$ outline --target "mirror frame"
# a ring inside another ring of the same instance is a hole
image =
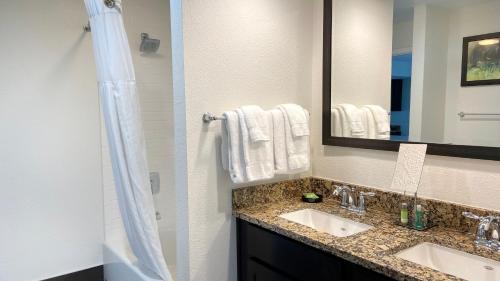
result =
[[[419,143],[417,142],[406,142],[385,140],[363,139],[355,138],[337,137],[331,136],[331,95],[332,85],[331,80],[332,68],[332,0],[324,0],[323,31],[323,78],[322,85],[323,89],[322,120],[322,145],[369,149],[389,151],[398,151],[400,143]],[[428,143],[427,154],[445,156],[500,161],[500,147],[492,147],[478,146]]]

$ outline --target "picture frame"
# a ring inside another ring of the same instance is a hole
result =
[[[461,75],[461,87],[473,86],[494,85],[500,85],[500,32],[491,33],[467,37],[463,38],[462,64]]]

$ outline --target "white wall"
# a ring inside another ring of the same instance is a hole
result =
[[[444,134],[445,102],[446,83],[448,40],[447,40],[449,16],[447,10],[442,8],[430,6],[426,6],[425,21],[426,21],[425,30],[425,55],[422,60],[415,58],[414,63],[424,63],[424,69],[422,111],[421,136],[417,141],[443,143]]]
[[[0,128],[0,280],[12,281],[39,280],[99,265],[102,261],[103,220],[101,170],[99,105],[90,36],[82,32],[82,26],[88,21],[83,1],[54,0],[50,1],[18,0],[0,2],[0,36],[3,40],[0,46]]]
[[[376,1],[370,0],[333,0],[333,23],[332,58],[332,104],[349,103],[358,106],[369,104],[377,104],[390,111],[391,77],[392,43],[393,21],[393,0]]]
[[[403,21],[394,23],[393,28],[393,37],[392,41],[393,55],[406,54],[412,52],[413,42],[413,19],[408,21]]]
[[[462,144],[470,144],[490,146],[500,146],[500,121],[497,117],[495,121],[481,120],[462,121],[458,118],[457,113],[462,111],[467,112],[498,112],[500,101],[500,85],[473,87],[460,87],[461,72],[462,42],[463,37],[495,32],[498,32],[500,28],[500,1],[491,1],[483,4],[467,6],[453,11],[450,14],[448,46],[448,52],[446,102],[446,123],[445,132],[446,142],[450,142]]]
[[[411,97],[410,110],[410,134],[409,141],[442,143],[444,138],[445,99],[447,68],[447,58],[448,44],[447,40],[448,28],[448,12],[446,9],[430,5],[420,4],[414,8],[413,50],[412,69]]]
[[[129,0],[124,7],[124,19],[135,69],[146,141],[149,169],[160,173],[160,193],[154,196],[156,208],[160,213],[162,218],[158,222],[163,251],[171,270],[175,272],[175,214],[176,210],[174,178],[174,142],[173,119],[172,60],[171,54],[169,0]],[[125,251],[128,244],[121,219],[118,207],[104,125],[102,125],[104,199],[105,213],[105,230],[106,242],[112,244],[115,251]],[[150,37],[161,40],[160,47],[156,53],[144,54],[139,51],[141,32],[149,33]]]
[[[187,182],[189,213],[189,277],[184,275],[178,280],[221,281],[236,281],[236,247],[234,219],[231,214],[231,190],[234,186],[230,181],[227,173],[222,170],[220,162],[220,122],[215,122],[209,125],[202,124],[201,117],[204,112],[209,111],[218,114],[245,104],[257,104],[268,109],[283,102],[294,102],[309,108],[311,79],[312,4],[311,0],[265,0],[239,1],[217,0],[211,1],[189,0],[183,2],[184,62],[174,63],[174,69],[182,71],[181,63],[185,64],[186,141],[188,154],[177,161],[181,164],[187,159],[187,178],[178,180]],[[180,135],[180,156],[184,143]],[[180,96],[177,101],[181,106],[183,101]],[[183,130],[179,124],[178,130],[181,134]],[[182,85],[175,90],[182,92]],[[178,47],[180,40],[172,44]],[[183,111],[175,109],[181,115]],[[183,120],[176,120],[180,125]]]
[[[425,163],[421,187],[419,192],[421,196],[449,201],[479,207],[500,210],[498,203],[500,199],[500,162],[446,157],[428,156]],[[321,146],[321,116],[312,114],[312,123],[314,139],[313,146],[313,176],[321,177],[371,186],[389,191],[397,155],[393,152],[326,146]],[[321,50],[322,38],[321,34],[322,22],[322,0],[315,0],[315,30],[313,68],[312,112],[321,112],[321,102],[322,98],[321,85],[321,71],[322,61]]]

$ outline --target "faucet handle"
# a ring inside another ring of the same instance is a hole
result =
[[[348,186],[344,185],[340,186],[341,185],[334,185],[336,188],[334,192],[333,191],[333,196],[341,196],[341,206],[345,208],[348,207],[349,203],[349,199],[346,190],[350,191],[351,190]]]
[[[476,220],[480,220],[483,218],[479,216],[474,214],[471,212],[463,212],[462,215],[467,218]]]
[[[365,201],[365,196],[374,197],[376,194],[373,192],[363,192],[363,191],[359,193],[358,211],[358,212],[362,213],[366,212]]]

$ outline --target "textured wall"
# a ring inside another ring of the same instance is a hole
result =
[[[202,124],[201,117],[204,112],[209,111],[218,114],[245,104],[258,104],[265,108],[270,108],[278,103],[295,102],[309,108],[311,77],[311,41],[312,3],[308,0],[264,0],[242,1],[217,0],[213,1],[189,0],[183,1],[184,33],[186,118],[187,129],[187,187],[189,195],[189,232],[190,280],[209,281],[236,281],[236,248],[234,220],[231,214],[231,189],[234,187],[229,180],[228,174],[222,170],[220,162],[220,121],[206,126]]]
[[[54,0],[50,1],[20,0],[0,2],[0,35],[3,39],[0,48],[0,130],[0,264],[0,280],[13,281],[39,280],[99,265],[102,261],[103,220],[102,205],[99,106],[90,36],[82,32],[82,26],[88,21],[83,1]]]

